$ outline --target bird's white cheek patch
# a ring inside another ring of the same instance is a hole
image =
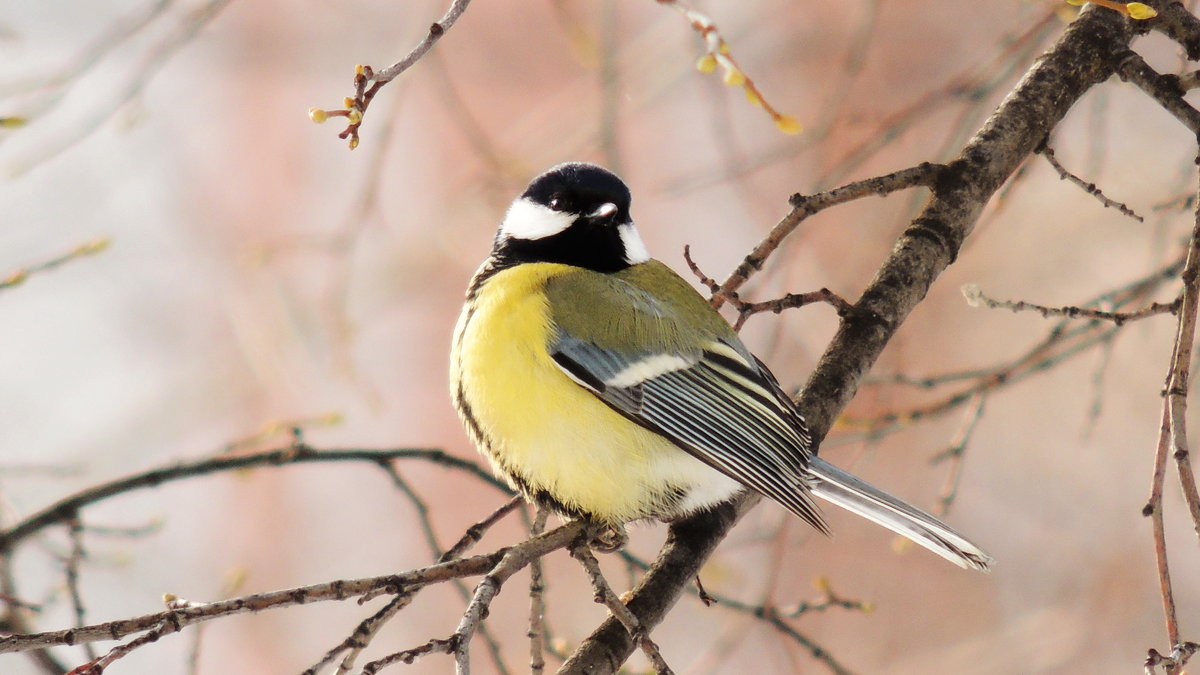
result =
[[[663,374],[687,368],[691,366],[693,362],[677,355],[669,354],[659,354],[630,364],[605,381],[606,386],[618,388],[628,388]]]
[[[569,214],[556,211],[526,199],[518,199],[511,204],[501,225],[501,233],[505,236],[517,239],[534,240],[551,237],[564,231],[573,224],[575,217]]]
[[[650,256],[637,230],[632,223],[628,223],[618,226],[618,230],[625,252],[625,258],[627,263],[632,265],[642,263],[650,260]]]

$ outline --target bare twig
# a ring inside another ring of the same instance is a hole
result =
[[[873,194],[882,196],[910,187],[931,185],[943,167],[923,162],[918,166],[855,182],[830,190],[812,195],[795,194],[789,199],[792,210],[774,226],[764,239],[751,251],[721,286],[710,302],[718,308],[730,297],[757,271],[761,270],[765,261],[794,230],[807,218],[827,208]]]
[[[457,553],[449,555],[443,560],[444,553],[436,536],[430,516],[429,507],[412,486],[404,479],[393,462],[388,462],[386,468],[394,483],[412,503],[417,511],[418,518],[433,559],[440,561],[462,556],[466,549],[460,549]],[[480,626],[480,636],[485,641],[495,670],[498,675],[508,675],[509,670],[503,658],[502,650],[498,640],[491,633],[487,626]],[[465,602],[471,598],[471,591],[462,580],[455,579],[451,581]],[[476,523],[473,528],[488,527],[499,520],[492,514],[486,527]],[[348,655],[349,665],[343,665],[344,670],[348,672],[353,663],[353,657]],[[518,496],[509,502],[516,501],[519,505],[521,501]],[[501,510],[507,513],[508,503]],[[361,650],[357,649],[354,656]]]
[[[116,639],[153,629],[165,622],[181,627],[230,615],[261,612],[266,610],[332,600],[339,601],[381,591],[398,594],[411,585],[421,585],[486,573],[507,550],[503,549],[497,552],[430,566],[398,574],[350,580],[340,580],[308,586],[255,594],[209,603],[192,603],[183,608],[72,629],[0,637],[0,653],[8,653],[44,647]]]
[[[839,295],[825,288],[805,293],[790,293],[777,299],[760,302],[746,302],[735,292],[724,296],[719,284],[703,272],[691,256],[690,246],[685,245],[683,253],[686,264],[700,282],[708,288],[715,298],[719,295],[738,311],[738,317],[733,326],[739,332],[749,318],[757,313],[770,312],[778,314],[787,309],[803,307],[817,302],[822,302],[835,307],[839,316],[844,317],[855,310],[853,306]]]
[[[397,613],[409,604],[414,596],[413,592],[397,593],[387,604],[375,613],[363,620],[347,638],[331,649],[315,664],[304,671],[302,675],[316,675],[337,659],[338,655],[347,652],[338,665],[336,675],[342,675],[351,671],[358,655],[365,649],[381,627]]]
[[[331,649],[315,664],[305,671],[305,675],[315,675],[345,651],[336,672],[340,675],[351,671],[357,658],[378,632],[382,626],[410,603],[419,587],[412,587],[397,595],[383,608],[363,620],[347,638]],[[398,488],[408,496],[415,506],[433,557],[442,563],[458,558],[469,548],[461,544],[451,551],[442,552],[429,518],[428,506],[404,479],[391,461],[382,461],[383,465]],[[483,522],[472,525],[462,540],[475,543],[485,530],[522,502],[518,496],[486,518]],[[420,647],[404,651],[393,656],[400,661],[410,663],[415,658],[447,647],[444,641],[433,640]],[[481,628],[481,634],[487,642],[494,665],[498,673],[506,673],[508,669],[504,663],[498,642]],[[465,599],[469,600],[472,596],[459,578],[449,580],[465,593]],[[374,594],[365,594],[360,603],[365,601]]]
[[[77,517],[73,517],[68,522],[68,530],[71,548],[66,564],[66,583],[75,617],[75,628],[81,628],[86,625],[86,613],[79,586],[79,568],[86,554],[83,545],[83,526],[81,520]],[[91,643],[84,643],[83,648],[86,656],[90,661],[96,659],[97,655]]]
[[[931,464],[950,461],[950,469],[939,495],[937,515],[945,517],[957,496],[962,474],[965,452],[971,437],[984,411],[986,395],[981,393],[975,396],[975,405],[971,406],[962,424],[956,433],[949,447],[931,458]]]
[[[1170,415],[1173,456],[1176,461],[1182,491],[1191,516],[1194,530],[1200,537],[1200,494],[1190,459],[1190,451],[1186,433],[1186,414],[1187,394],[1190,383],[1190,366],[1195,338],[1198,308],[1200,301],[1200,199],[1198,199],[1194,216],[1194,225],[1184,270],[1181,276],[1183,286],[1179,324],[1170,373],[1166,388],[1168,399],[1171,403]]]
[[[546,587],[541,558],[533,560],[530,566],[530,602],[529,625],[527,636],[530,641],[530,675],[541,675],[545,668],[544,654],[546,637],[545,618],[545,595]],[[544,530],[549,513],[546,509],[539,508],[530,531],[532,536],[536,536]]]
[[[690,7],[681,0],[656,0],[659,4],[671,6],[685,17],[693,29],[701,36],[705,43],[706,53],[697,63],[697,69],[704,74],[710,74],[716,71],[718,67],[722,70],[723,80],[727,85],[742,87],[748,100],[754,105],[762,107],[768,114],[779,129],[785,133],[792,134],[801,132],[801,125],[791,116],[782,114],[765,99],[761,91],[751,78],[747,76],[733,57],[727,42],[723,39],[715,22],[708,16]]]
[[[969,284],[962,287],[962,293],[971,306],[983,306],[993,309],[1009,309],[1013,311],[1034,311],[1040,313],[1043,317],[1060,316],[1073,319],[1077,318],[1108,321],[1120,326],[1127,322],[1162,314],[1175,314],[1179,308],[1180,298],[1168,303],[1154,302],[1136,310],[1128,312],[1119,312],[1105,311],[1087,307],[1076,306],[1050,307],[1024,301],[999,300],[988,297],[975,284]]]
[[[480,585],[491,587],[493,596],[505,579],[530,561],[568,545],[587,530],[586,523],[572,522],[511,547],[503,548],[491,553],[436,564],[396,574],[349,580],[339,580],[301,587],[255,594],[208,603],[178,601],[171,596],[168,611],[65,630],[0,637],[0,653],[9,653],[59,645],[70,645],[103,640],[113,640],[137,633],[159,631],[174,632],[193,624],[238,614],[255,613],[271,609],[375,595],[381,593],[404,594],[431,584],[469,576],[488,575]]]
[[[971,381],[970,386],[935,401],[901,412],[891,412],[866,420],[843,419],[868,428],[867,437],[876,438],[909,422],[941,415],[967,403],[975,396],[1014,384],[1099,345],[1108,344],[1123,327],[1094,320],[1080,323],[1064,318],[1050,328],[1044,337],[1016,358],[994,367],[973,369],[923,377],[912,377],[898,374],[888,377],[872,377],[865,380],[869,385],[898,384],[930,389],[954,382]],[[1183,256],[1136,280],[1090,299],[1083,306],[1103,305],[1113,310],[1113,323],[1140,318],[1138,310],[1123,316],[1117,312],[1124,307],[1143,303],[1168,281],[1174,280],[1181,272],[1185,261]],[[838,436],[837,443],[855,439],[853,434]]]
[[[70,671],[67,675],[101,675],[107,667],[117,660],[126,656],[141,647],[156,642],[162,637],[180,631],[182,626],[173,622],[168,616],[143,634],[126,643],[115,646],[106,654]]]
[[[1200,207],[1198,207],[1185,264],[1181,277],[1183,284],[1177,330],[1165,384],[1161,426],[1155,456],[1151,495],[1142,513],[1151,518],[1154,544],[1167,639],[1175,653],[1181,649],[1180,632],[1167,555],[1162,500],[1168,453],[1174,454],[1187,501],[1192,512],[1194,524],[1200,534],[1200,504],[1190,463],[1185,418],[1190,375],[1190,365],[1196,329],[1198,302],[1200,298]],[[1187,661],[1187,655],[1177,659],[1173,657],[1161,662],[1168,675],[1178,675]]]
[[[820,662],[836,675],[852,675],[852,672],[835,659],[830,652],[804,635],[800,633],[783,619],[773,608],[766,608],[762,617],[771,626],[808,650],[812,658]]]
[[[452,4],[442,17],[431,25],[424,38],[400,61],[376,73],[370,66],[356,66],[354,79],[355,97],[346,99],[345,109],[326,110],[315,108],[310,110],[309,115],[315,122],[323,122],[330,116],[347,117],[349,125],[338,134],[338,138],[347,139],[351,150],[359,145],[359,132],[365,112],[380,89],[419,61],[454,24],[467,8],[471,0],[453,0]]]
[[[440,556],[439,561],[445,561],[459,557],[467,550],[479,541],[486,532],[496,523],[524,503],[524,498],[519,495],[512,498],[487,517],[468,528],[463,537]]]
[[[658,647],[643,628],[638,620],[612,590],[603,575],[598,562],[585,541],[579,540],[570,547],[570,554],[579,561],[587,574],[592,585],[595,602],[605,605],[614,617],[619,620],[653,665],[658,675],[668,675],[673,672],[662,656]]]
[[[1069,171],[1059,162],[1052,148],[1047,145],[1041,148],[1039,152],[1057,172],[1061,180],[1066,180],[1076,185],[1097,199],[1106,207],[1115,209],[1139,222],[1144,222],[1144,218],[1139,215],[1126,205],[1109,198],[1102,192],[1096,184],[1085,181]]]
[[[534,560],[556,549],[565,547],[589,533],[589,525],[581,521],[573,521],[550,532],[532,537],[519,545],[500,550],[489,558],[496,562],[487,569],[484,577],[476,587],[472,598],[454,633],[447,640],[434,639],[416,648],[394,653],[366,664],[363,669],[364,674],[374,673],[386,666],[399,662],[411,663],[416,657],[435,652],[452,653],[455,657],[456,673],[463,675],[469,672],[469,650],[471,639],[485,616],[492,601],[508,578],[528,565]]]
[[[326,462],[368,462],[377,464],[383,461],[398,459],[418,459],[464,471],[508,494],[512,491],[476,463],[458,458],[436,449],[396,449],[392,450],[348,449],[314,450],[304,447],[288,447],[256,453],[224,457],[212,457],[177,463],[144,471],[90,487],[64,498],[8,528],[0,533],[0,552],[7,551],[30,535],[50,525],[67,521],[85,507],[117,495],[144,488],[157,487],[165,483],[202,475],[257,467]]]
[[[744,302],[739,300],[735,305],[738,309],[738,317],[734,325],[735,329],[740,329],[750,317],[758,313],[769,312],[778,314],[787,309],[803,307],[807,305],[819,302],[829,304],[835,308],[839,317],[845,317],[854,311],[853,305],[839,295],[826,288],[804,293],[789,293],[777,299],[760,302]]]
[[[66,253],[50,259],[12,272],[6,277],[0,280],[0,290],[10,288],[21,285],[32,275],[37,273],[51,270],[77,259],[103,252],[109,247],[111,240],[107,238],[100,238],[79,245]]]

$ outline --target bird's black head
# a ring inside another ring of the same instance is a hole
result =
[[[585,163],[568,163],[553,167],[533,180],[523,194],[511,205],[497,234],[492,255],[502,263],[541,262],[563,263],[603,272],[617,271],[650,259],[629,215],[631,197],[628,188],[617,176],[600,167]]]

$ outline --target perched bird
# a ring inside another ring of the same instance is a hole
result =
[[[816,495],[884,526],[958,565],[986,570],[992,558],[940,520],[870,485],[815,456],[805,420],[767,367],[748,350],[730,326],[692,286],[661,262],[651,259],[630,217],[631,192],[615,174],[589,163],[569,163],[556,166],[535,178],[508,209],[488,257],[471,280],[452,343],[450,392],[469,435],[498,471],[531,500],[568,517],[583,518],[615,528],[640,519],[674,520],[719,504],[748,488],[772,499],[823,532],[829,531],[812,496]]]

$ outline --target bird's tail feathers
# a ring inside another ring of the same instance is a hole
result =
[[[959,566],[986,571],[993,560],[988,554],[950,527],[933,516],[890,495],[817,457],[812,457],[809,467],[815,478],[812,487],[813,494],[887,528]]]

